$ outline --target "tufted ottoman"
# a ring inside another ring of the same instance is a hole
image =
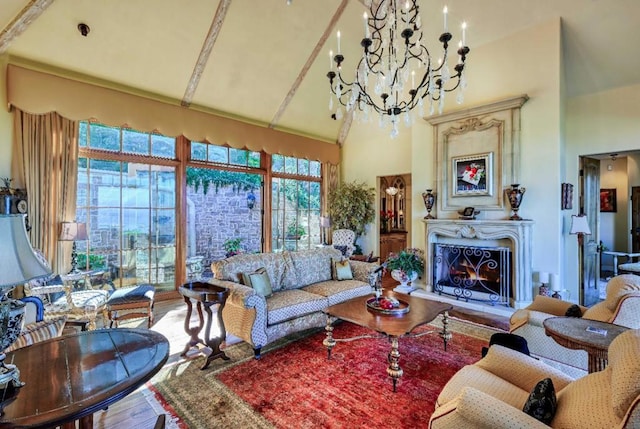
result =
[[[110,322],[109,328],[115,324],[118,328],[118,321],[139,318],[148,318],[148,327],[150,328],[153,323],[153,311],[155,288],[148,284],[144,284],[136,286],[123,288],[117,290],[111,295],[106,304],[107,316]]]

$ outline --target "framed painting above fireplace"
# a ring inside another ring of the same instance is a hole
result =
[[[452,192],[453,196],[491,195],[493,187],[492,185],[493,171],[493,152],[452,158],[452,170],[453,176],[451,182],[453,187]]]

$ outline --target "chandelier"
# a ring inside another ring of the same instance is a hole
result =
[[[331,117],[338,120],[343,117],[342,107],[363,122],[370,122],[376,114],[379,118],[380,126],[384,127],[390,122],[392,126],[391,137],[399,135],[398,126],[399,119],[402,114],[407,127],[412,125],[411,110],[418,106],[420,117],[424,116],[425,98],[429,105],[429,115],[433,114],[436,106],[442,114],[446,93],[458,89],[457,102],[462,103],[466,81],[463,73],[466,57],[470,50],[466,44],[466,23],[462,22],[461,39],[458,44],[457,60],[452,72],[448,63],[448,49],[453,36],[448,30],[447,19],[448,11],[446,5],[443,10],[444,31],[439,38],[443,48],[441,56],[437,61],[423,43],[423,26],[416,0],[406,0],[401,7],[398,0],[364,0],[370,14],[363,13],[365,33],[361,43],[363,53],[355,70],[353,82],[343,73],[342,64],[345,59],[341,52],[340,31],[337,32],[337,53],[330,52],[330,70],[327,74],[330,84],[330,97],[329,108],[332,113]],[[334,98],[339,103],[334,112]]]

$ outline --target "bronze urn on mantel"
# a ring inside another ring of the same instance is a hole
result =
[[[427,210],[427,215],[423,218],[426,219],[434,219],[436,218],[432,215],[431,214],[431,210],[432,210],[435,203],[435,195],[432,191],[432,189],[427,189],[426,191],[422,193],[423,200],[426,208]]]
[[[518,211],[522,201],[526,188],[522,187],[518,184],[512,184],[510,188],[505,189],[505,193],[511,207],[513,213],[509,219],[512,220],[524,220],[518,215]]]

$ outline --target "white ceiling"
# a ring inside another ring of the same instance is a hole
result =
[[[329,141],[338,140],[342,124],[329,118],[327,73],[329,65],[328,51],[335,48],[335,30],[341,30],[345,67],[353,66],[360,53],[359,41],[363,32],[362,14],[365,8],[360,0],[293,0],[290,6],[283,0],[34,0],[2,0],[0,11],[0,53],[8,52],[14,62],[44,64],[52,70],[63,69],[101,84],[151,96],[176,104],[188,104],[194,108]],[[423,23],[433,20],[432,31],[426,35],[435,41],[441,30],[441,11],[444,4],[448,6],[450,28],[455,28],[464,20],[468,22],[467,40],[472,51],[476,47],[559,17],[563,19],[563,40],[567,93],[570,97],[638,83],[640,79],[640,58],[634,44],[640,37],[640,0],[420,0]],[[193,74],[211,28],[218,37],[210,37],[212,49],[191,98],[188,91]],[[91,27],[88,37],[82,37],[76,27],[82,21]],[[218,9],[221,16],[214,20]]]

